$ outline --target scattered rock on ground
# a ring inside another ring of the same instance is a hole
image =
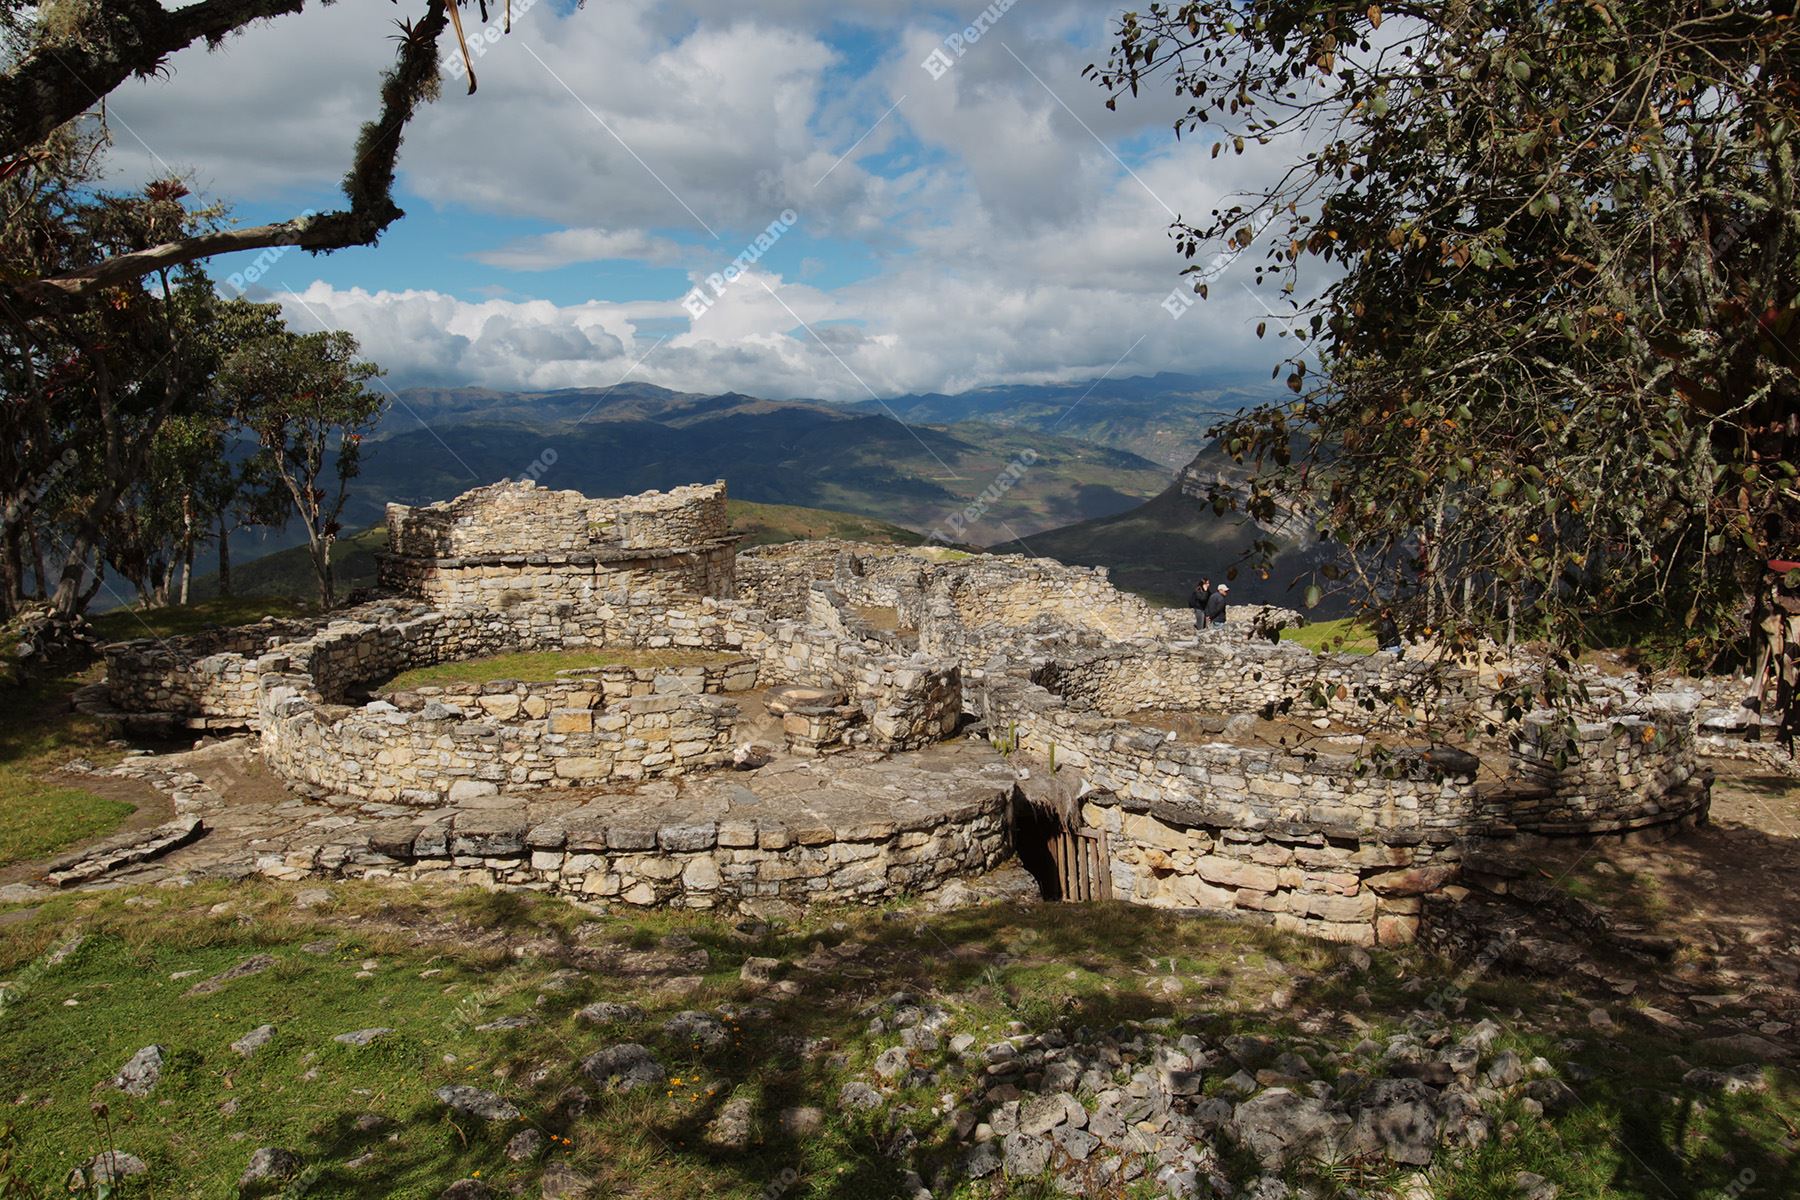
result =
[[[70,1173],[66,1185],[69,1192],[77,1191],[88,1185],[110,1185],[128,1178],[145,1174],[149,1168],[144,1161],[131,1154],[115,1150],[109,1150],[91,1158]]]
[[[159,1082],[164,1064],[164,1047],[153,1044],[141,1049],[122,1067],[112,1082],[115,1087],[129,1095],[140,1097],[148,1095]]]
[[[512,1121],[523,1115],[516,1105],[495,1093],[464,1085],[447,1085],[436,1090],[435,1097],[453,1111],[488,1121]]]
[[[497,1194],[488,1185],[477,1179],[465,1178],[453,1183],[439,1194],[439,1200],[491,1200]]]
[[[276,961],[272,955],[260,954],[246,959],[191,987],[185,994],[190,997],[214,994],[232,981],[261,973],[274,966]]]
[[[705,1136],[707,1143],[719,1149],[734,1150],[745,1150],[751,1145],[753,1126],[753,1106],[750,1098],[740,1096],[727,1100],[706,1130]]]
[[[545,1143],[544,1135],[535,1129],[529,1128],[520,1131],[512,1136],[507,1143],[504,1153],[509,1160],[515,1162],[525,1161],[535,1157],[541,1150]]]
[[[600,1001],[589,1005],[577,1011],[576,1016],[579,1020],[597,1024],[614,1023],[634,1023],[644,1019],[644,1012],[638,1005],[627,1003]]]
[[[624,1043],[597,1051],[581,1062],[580,1069],[594,1082],[613,1091],[631,1091],[647,1085],[662,1083],[666,1076],[666,1072],[647,1047],[636,1043]]]
[[[283,1147],[263,1147],[254,1151],[246,1168],[238,1182],[240,1193],[255,1194],[274,1189],[298,1173],[302,1165],[299,1156]]]
[[[866,1110],[880,1107],[882,1103],[881,1094],[868,1084],[861,1081],[851,1081],[843,1086],[839,1094],[839,1104],[848,1109]]]
[[[273,1039],[277,1027],[271,1024],[264,1024],[253,1029],[230,1044],[230,1048],[241,1056],[250,1057]]]
[[[588,1194],[592,1185],[590,1179],[565,1163],[558,1162],[547,1166],[539,1181],[540,1194],[543,1200],[575,1200]]]

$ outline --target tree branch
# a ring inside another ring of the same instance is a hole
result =
[[[157,71],[167,56],[203,39],[211,47],[252,22],[301,11],[307,0],[202,0],[170,12],[155,0],[110,0],[87,8],[91,15],[76,34],[45,42],[24,56],[13,69],[0,76],[0,160],[14,158],[93,106],[132,76],[149,76]]]
[[[316,252],[375,243],[385,228],[405,214],[392,200],[396,163],[406,126],[422,101],[430,97],[439,67],[435,46],[447,23],[447,0],[427,0],[425,16],[403,37],[395,65],[383,78],[380,115],[362,127],[343,189],[350,203],[347,209],[242,229],[210,232],[111,257],[82,269],[0,290],[0,298],[27,310],[47,310],[104,288],[127,284],[149,273],[233,251],[292,246]],[[180,12],[226,4],[239,8],[298,9],[305,0],[208,0]]]

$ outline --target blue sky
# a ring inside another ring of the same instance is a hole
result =
[[[1214,286],[1215,300],[1175,317],[1161,303],[1182,282],[1168,227],[1174,213],[1202,214],[1269,164],[1204,157],[1204,139],[1177,143],[1168,129],[1178,103],[1158,94],[1110,113],[1081,67],[1105,55],[1112,7],[1020,0],[1006,11],[859,0],[746,0],[723,15],[693,0],[612,0],[576,11],[561,0],[516,1],[514,32],[481,43],[474,97],[455,74],[407,132],[397,196],[408,215],[375,248],[281,256],[248,286],[250,295],[280,300],[295,326],[350,328],[397,385],[606,386],[625,378],[689,390],[844,398],[1173,370],[1233,374],[1274,361],[1275,349],[1249,336],[1261,304],[1243,288]],[[168,78],[129,85],[115,98],[110,184],[123,188],[173,170],[249,224],[334,207],[357,124],[371,112],[393,20],[410,6],[351,0],[258,27],[216,51],[177,55]],[[786,209],[798,217],[739,279],[707,286]],[[255,256],[215,260],[223,286]],[[682,301],[698,286],[712,303],[698,311]]]

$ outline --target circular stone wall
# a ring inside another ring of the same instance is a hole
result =
[[[923,891],[995,868],[1010,858],[1014,773],[985,742],[960,742],[932,747],[899,760],[858,753],[834,760],[828,777],[813,760],[786,759],[756,772],[720,774],[641,786],[632,793],[499,806],[438,808],[414,819],[353,826],[305,856],[287,855],[282,868],[297,877],[322,870],[349,875],[447,879],[548,891],[640,907],[734,908],[766,913],[798,903],[870,903]]]
[[[311,792],[384,802],[427,806],[507,792],[634,781],[728,765],[745,712],[724,694],[755,688],[758,663],[742,655],[704,664],[658,666],[609,666],[572,670],[547,683],[509,680],[412,688],[360,705],[328,704],[307,687],[308,677],[271,675],[264,678],[260,723],[264,756],[278,774]],[[391,638],[382,626],[363,632],[367,639]],[[362,679],[339,677],[336,694]],[[371,655],[361,662],[385,661],[388,655]],[[336,648],[345,655],[354,639]]]

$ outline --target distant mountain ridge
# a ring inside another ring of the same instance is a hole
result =
[[[1074,438],[1126,450],[1172,469],[1183,467],[1208,440],[1208,431],[1223,418],[1273,396],[1273,386],[1265,379],[1230,377],[1215,379],[1177,373],[1046,385],[998,385],[951,395],[928,393],[854,402],[850,408],[888,412],[907,423],[950,424],[975,421]]]
[[[1294,580],[1337,554],[1335,545],[1319,542],[1313,524],[1302,515],[1292,515],[1273,527],[1261,527],[1239,512],[1216,513],[1210,501],[1212,483],[1241,481],[1244,472],[1219,447],[1211,444],[1196,454],[1166,489],[1137,508],[989,546],[995,552],[1028,552],[1076,565],[1108,567],[1114,584],[1168,603],[1184,603],[1188,592],[1200,576],[1230,584],[1232,602],[1304,607]],[[1271,537],[1280,548],[1266,580],[1245,561],[1258,537]],[[1309,615],[1324,617],[1341,615],[1341,605],[1330,601]]]
[[[504,391],[475,387],[423,387],[398,392],[378,431],[364,441],[363,466],[342,521],[348,530],[378,525],[387,502],[429,503],[505,478],[533,478],[542,485],[607,497],[723,477],[734,499],[855,514],[966,544],[1039,543],[1046,533],[1126,514],[1165,491],[1219,416],[1259,399],[1251,384],[1168,374],[1052,385],[1008,385],[952,395],[920,394],[856,403],[774,400],[733,392],[707,395],[630,382],[607,388]],[[233,546],[242,561],[295,543],[299,532],[292,530]]]

